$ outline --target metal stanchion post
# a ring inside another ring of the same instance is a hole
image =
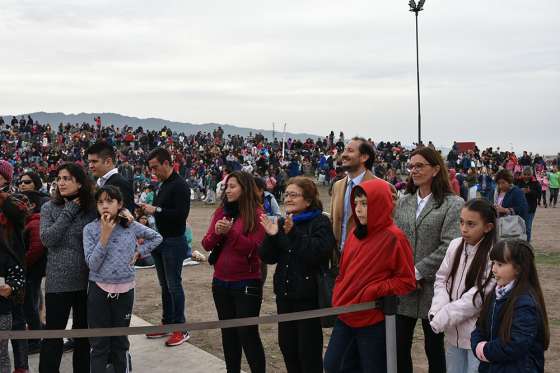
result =
[[[396,331],[396,314],[398,302],[397,296],[386,296],[378,301],[378,307],[382,309],[385,316],[386,344],[387,373],[397,373],[397,354]]]

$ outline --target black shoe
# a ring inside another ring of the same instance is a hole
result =
[[[75,344],[73,339],[69,339],[65,341],[63,345],[63,352],[65,352],[72,351],[74,348],[74,344]]]

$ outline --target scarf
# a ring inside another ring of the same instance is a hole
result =
[[[77,193],[67,196],[65,196],[63,197],[65,201],[71,201],[79,197],[79,192],[75,192]]]
[[[356,222],[356,227],[354,230],[353,234],[360,240],[361,240],[366,237],[368,232],[367,227],[367,225],[364,225],[358,222],[357,224]]]
[[[227,217],[236,219],[239,215],[239,201],[229,202],[226,200],[223,207],[224,213]]]
[[[296,224],[303,222],[309,221],[322,214],[322,210],[316,209],[314,210],[305,211],[293,216],[292,221]]]
[[[497,300],[501,299],[507,295],[513,288],[516,282],[515,280],[514,280],[509,283],[503,286],[497,285],[495,289],[496,294],[496,298]]]

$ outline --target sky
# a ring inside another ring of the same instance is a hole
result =
[[[288,131],[327,135],[330,130],[343,131],[348,136],[360,135],[377,141],[388,140],[412,144],[417,138],[416,54],[414,14],[408,11],[408,0],[299,1],[182,1],[122,0],[116,1],[2,0],[0,19],[0,43],[3,52],[0,61],[0,112],[4,115],[39,111],[72,113],[87,112],[111,112],[140,117],[153,117],[193,123],[223,123],[256,128],[271,128],[286,123]],[[476,0],[469,1],[427,0],[419,19],[420,73],[423,142],[430,140],[440,146],[448,146],[454,141],[476,141],[481,146],[500,146],[504,149],[549,154],[560,152],[560,42],[560,1]]]

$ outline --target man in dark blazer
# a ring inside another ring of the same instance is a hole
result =
[[[119,188],[123,196],[124,207],[127,208],[132,214],[137,207],[134,202],[134,196],[131,182],[120,175],[116,166],[116,152],[112,146],[105,142],[97,142],[89,147],[86,152],[88,159],[88,168],[97,179],[97,186],[101,187],[105,185],[112,185]]]

